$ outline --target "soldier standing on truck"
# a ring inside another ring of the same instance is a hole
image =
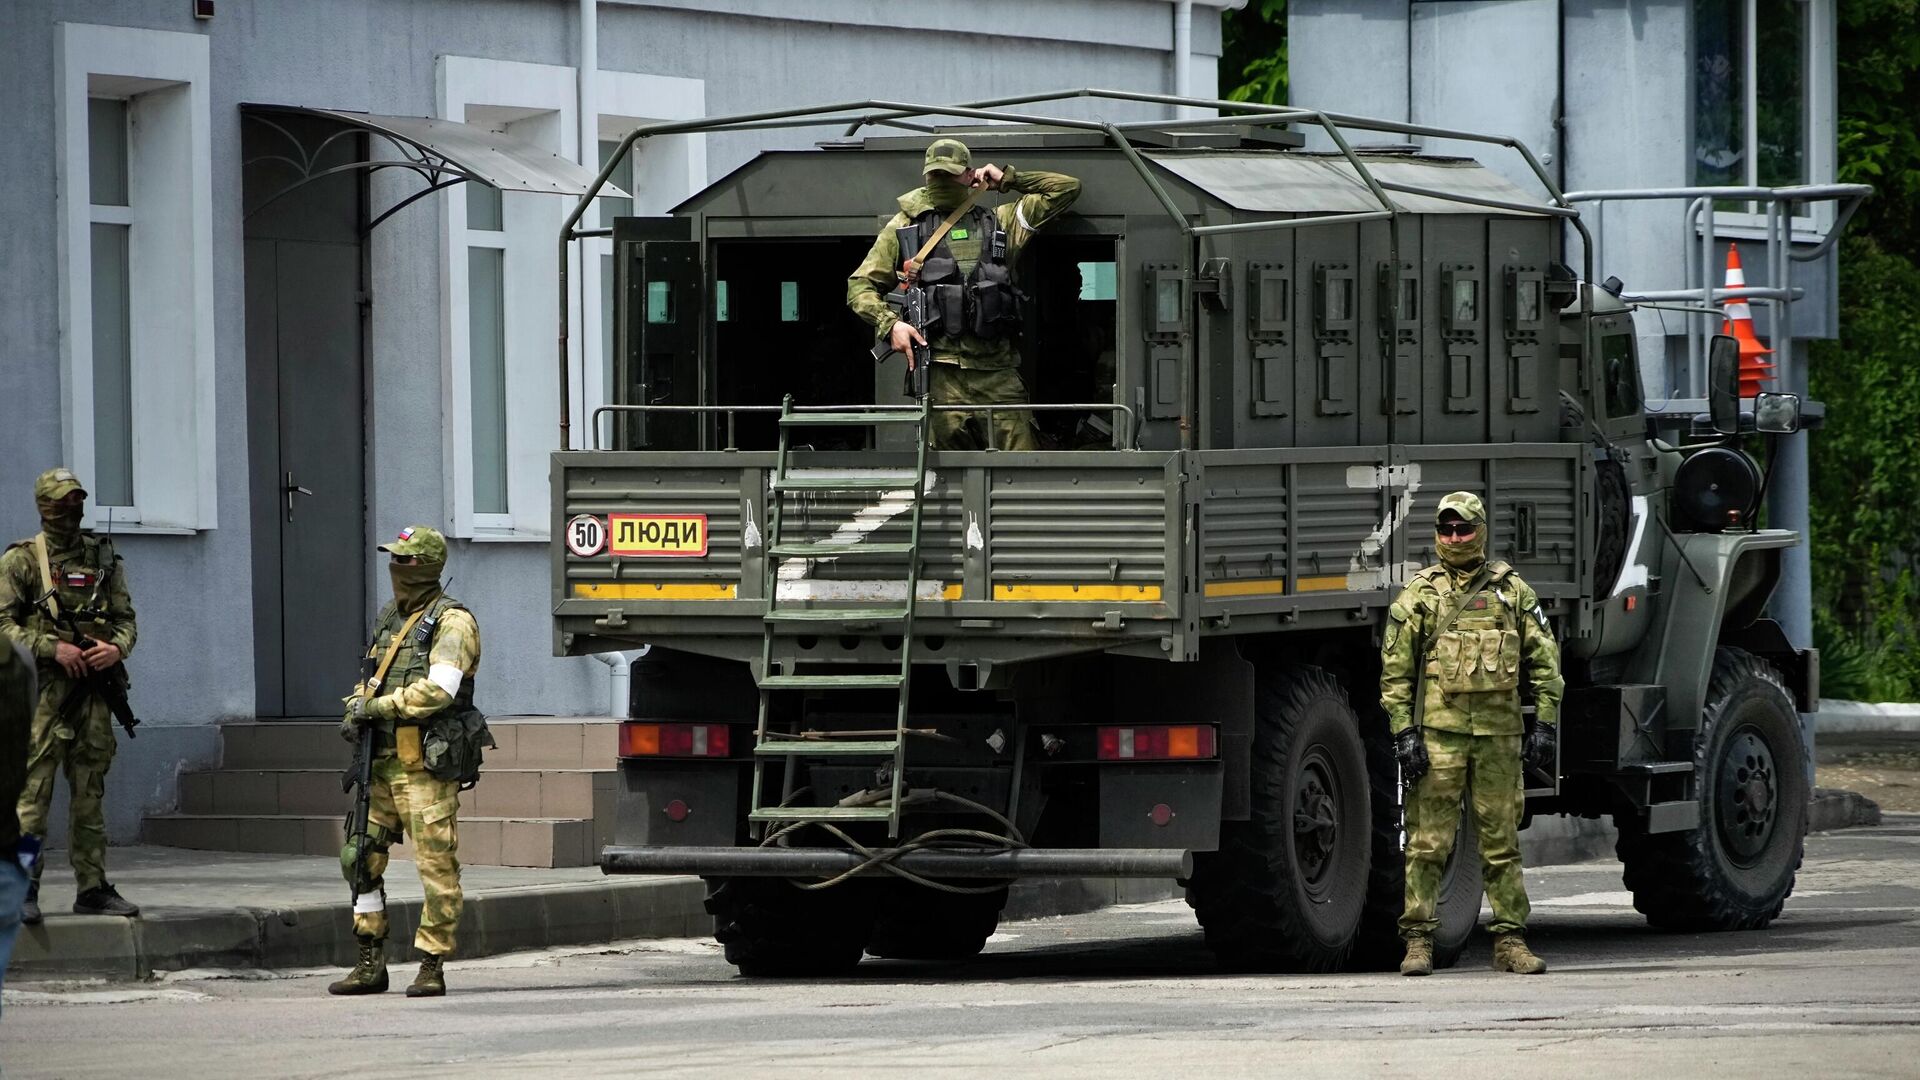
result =
[[[1022,359],[1013,339],[1020,329],[1019,294],[1012,283],[1013,264],[1033,233],[1071,205],[1080,193],[1080,181],[1067,175],[986,164],[974,168],[968,147],[956,139],[938,139],[927,148],[923,163],[924,185],[898,197],[899,208],[848,281],[847,305],[911,364],[914,346],[931,347],[930,396],[933,405],[1025,404],[1032,400],[1018,369]],[[937,412],[932,421],[931,446],[941,449],[1039,449],[1030,412],[995,411],[992,433],[985,432],[985,413]],[[904,284],[929,291],[931,338],[899,317],[883,297]],[[983,191],[1012,191],[1022,197],[991,210],[973,205]]]
[[[1529,950],[1523,937],[1529,912],[1517,835],[1524,804],[1523,764],[1539,769],[1553,765],[1558,711],[1563,689],[1557,645],[1535,593],[1504,561],[1487,561],[1487,517],[1480,498],[1468,492],[1454,492],[1442,498],[1436,516],[1436,540],[1440,563],[1418,572],[1391,606],[1382,649],[1381,700],[1394,736],[1394,752],[1410,791],[1405,801],[1405,907],[1398,924],[1407,949],[1400,970],[1403,975],[1431,974],[1440,885],[1460,821],[1462,796],[1468,795],[1481,852],[1486,896],[1494,915],[1487,929],[1495,937],[1492,965],[1496,971],[1542,974],[1547,965]],[[1525,736],[1519,686],[1522,661],[1536,700],[1536,723]]]
[[[123,565],[111,542],[81,529],[87,493],[73,472],[61,466],[42,473],[33,488],[43,531],[8,548],[0,558],[0,635],[22,645],[36,660],[40,696],[33,716],[24,787],[17,806],[21,834],[44,839],[57,773],[65,772],[70,795],[69,857],[79,890],[71,909],[77,914],[135,917],[140,909],[120,896],[106,878],[105,779],[118,746],[110,704],[97,688],[100,680],[122,664],[138,635]],[[42,921],[37,892],[44,860],[35,863],[21,919],[30,926]]]

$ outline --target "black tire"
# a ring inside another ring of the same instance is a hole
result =
[[[816,891],[800,890],[785,879],[769,878],[708,878],[707,911],[715,917],[715,938],[724,946],[725,958],[747,977],[809,977],[845,975],[859,964],[874,919],[872,893],[864,882],[851,882]]]
[[[1398,770],[1393,757],[1384,713],[1376,713],[1366,724],[1373,822],[1367,898],[1350,967],[1359,970],[1389,970],[1397,967],[1405,951],[1397,924],[1405,905],[1405,874],[1403,812]],[[1443,874],[1437,912],[1440,924],[1434,935],[1434,963],[1437,968],[1449,968],[1458,961],[1477,923],[1484,891],[1482,864],[1470,813],[1464,802],[1455,844]]]
[[[1652,926],[1682,930],[1740,930],[1765,928],[1781,911],[1802,860],[1809,799],[1805,752],[1798,714],[1782,677],[1773,667],[1745,650],[1723,647],[1717,650],[1694,754],[1696,789],[1701,808],[1701,827],[1690,831],[1648,835],[1638,819],[1620,818],[1617,852],[1624,865],[1623,881]]]
[[[1209,945],[1223,965],[1236,970],[1334,971],[1346,962],[1352,950],[1367,889],[1371,817],[1364,752],[1356,718],[1345,692],[1333,675],[1312,666],[1257,672],[1251,772],[1251,820],[1223,823],[1219,851],[1197,854],[1187,893]]]
[[[1596,468],[1595,503],[1594,597],[1608,596],[1623,567],[1631,530],[1631,494],[1623,466],[1609,459],[1601,461]]]
[[[901,881],[889,882],[879,902],[878,915],[865,952],[880,958],[954,962],[970,959],[978,954],[997,927],[1009,893],[1004,887],[988,893],[954,894]]]

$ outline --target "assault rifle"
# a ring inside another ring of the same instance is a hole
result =
[[[369,833],[372,769],[375,752],[376,724],[362,722],[353,763],[342,779],[343,793],[353,792],[354,800],[345,825],[346,840],[353,845],[355,855],[351,878],[351,900],[356,901],[361,894],[370,890],[373,878],[368,872],[367,862],[372,845]],[[362,660],[362,687],[373,678],[375,662],[371,657]]]
[[[135,729],[141,722],[134,714],[129,701],[130,680],[122,660],[104,671],[92,671],[76,681],[58,708],[62,723],[70,724],[89,697],[97,695],[104,702],[129,739],[136,738]],[[74,612],[67,610],[56,611],[51,592],[42,601],[42,607],[53,620],[62,638],[83,651],[97,647],[101,643],[80,630]],[[95,615],[112,574],[113,558],[110,548],[93,594],[89,615]]]
[[[935,306],[925,288],[903,281],[895,291],[886,295],[885,300],[901,320],[918,331],[923,339],[931,339],[939,321]],[[931,349],[927,344],[912,344],[903,390],[909,397],[924,399],[930,391]],[[872,355],[876,362],[884,362],[895,353],[889,340],[883,339],[872,348]]]

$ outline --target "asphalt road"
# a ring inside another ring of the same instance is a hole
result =
[[[1920,1066],[1920,816],[1899,816],[1883,827],[1812,836],[1796,895],[1770,931],[1683,936],[1650,931],[1632,910],[1611,861],[1544,869],[1528,875],[1536,903],[1532,939],[1553,970],[1533,979],[1487,971],[1485,940],[1475,942],[1459,968],[1422,980],[1389,975],[1245,976],[1217,974],[1184,905],[1176,901],[1008,925],[980,961],[960,968],[870,961],[854,977],[824,983],[739,980],[709,941],[673,940],[500,957],[450,965],[451,997],[410,1002],[396,990],[378,998],[330,999],[323,990],[331,970],[221,978],[187,972],[144,985],[9,985],[0,1022],[0,1060],[8,1077],[600,1076],[651,1072],[676,1075],[1023,1074],[1129,1076],[1566,1076],[1915,1077]]]

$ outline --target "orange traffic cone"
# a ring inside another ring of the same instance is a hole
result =
[[[1759,341],[1754,331],[1750,305],[1745,299],[1729,299],[1723,306],[1725,316],[1721,333],[1735,337],[1739,346],[1740,397],[1751,398],[1761,390],[1763,382],[1771,381],[1774,366],[1761,360],[1772,352]],[[1745,282],[1736,244],[1729,243],[1724,286],[1730,289],[1745,287]]]

